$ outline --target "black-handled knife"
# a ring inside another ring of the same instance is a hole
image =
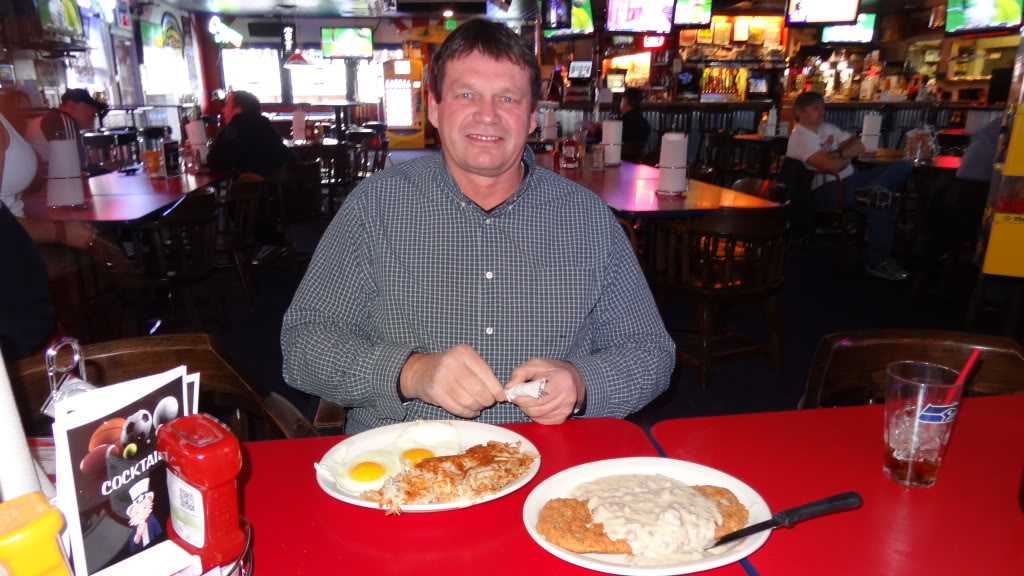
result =
[[[858,492],[847,492],[799,506],[773,514],[771,519],[741,529],[725,535],[706,548],[710,548],[738,540],[765,530],[770,530],[782,526],[790,528],[796,523],[828,514],[857,508],[861,506],[863,500]]]

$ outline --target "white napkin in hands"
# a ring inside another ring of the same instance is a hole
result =
[[[540,379],[518,384],[509,389],[504,390],[508,401],[520,396],[528,396],[537,399],[545,394],[546,379]]]

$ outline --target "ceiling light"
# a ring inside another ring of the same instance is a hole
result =
[[[455,12],[451,9],[445,9],[442,13],[442,14],[444,18],[449,18],[453,17],[454,13]]]

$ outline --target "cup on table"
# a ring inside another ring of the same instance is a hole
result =
[[[580,164],[580,160],[579,149],[575,140],[567,140],[563,143],[560,161],[560,167],[563,169],[568,169],[573,170],[579,168]]]
[[[884,434],[885,449],[883,470],[887,477],[896,482],[913,487],[928,487],[934,484],[950,438],[962,391],[962,385],[955,384],[959,372],[939,365],[916,361],[899,361],[888,364],[887,368]]]

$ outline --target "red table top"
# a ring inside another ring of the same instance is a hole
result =
[[[717,468],[742,480],[763,496],[774,512],[838,493],[853,490],[862,494],[864,504],[860,509],[815,519],[788,530],[779,528],[749,560],[761,574],[847,575],[886,574],[911,575],[1020,573],[1024,560],[1024,515],[1018,502],[1024,458],[1024,395],[964,399],[958,415],[949,448],[935,485],[925,489],[908,488],[886,479],[882,471],[882,439],[883,409],[881,405],[671,420],[654,424],[651,434],[669,456]]]
[[[539,482],[565,469],[591,461],[636,456],[659,456],[640,427],[620,419],[581,419],[553,427],[530,423],[503,426],[533,441],[543,459],[538,473],[530,483],[510,495],[466,509],[429,513],[411,513],[386,517],[383,511],[350,505],[326,494],[316,482],[313,464],[344,437],[246,443],[243,448],[245,465],[240,479],[243,513],[252,524],[254,536],[254,561],[259,574],[318,575],[328,573],[379,574],[594,574],[553,556],[532,541],[522,522],[523,502]],[[736,564],[720,569],[719,574],[742,575],[743,570]]]
[[[757,208],[776,206],[774,202],[726,188],[690,179],[687,192],[681,195],[658,194],[656,190],[658,182],[659,169],[646,165],[623,161],[619,167],[608,166],[604,171],[590,169],[589,159],[581,170],[560,171],[560,174],[592,190],[606,202],[615,212],[631,218],[644,217],[676,218],[694,216],[724,206]],[[553,168],[553,156],[538,152],[535,156],[538,165],[549,169]]]
[[[89,178],[82,181],[86,203],[83,207],[60,206],[48,207],[45,189],[37,194],[27,195],[24,199],[26,216],[35,219],[55,221],[79,220],[89,222],[133,222],[144,218],[178,201],[185,194],[225,180],[231,175],[227,172],[188,174],[170,178],[150,177],[144,174],[127,175],[115,172]]]

